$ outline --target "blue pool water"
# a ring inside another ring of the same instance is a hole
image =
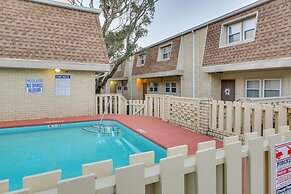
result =
[[[155,162],[158,163],[160,159],[166,157],[166,151],[160,147],[117,122],[109,121],[104,121],[103,124],[108,125],[113,125],[118,128],[114,133],[102,135],[84,131],[83,128],[87,128],[91,125],[95,125],[99,122],[88,122],[49,126],[25,127],[21,128],[5,129],[0,129],[0,180],[10,179],[10,190],[14,190],[22,188],[22,178],[31,175],[50,171],[60,169],[62,170],[62,179],[65,179],[81,175],[82,171],[82,164],[84,164],[109,159],[113,159],[115,169],[129,164],[128,159],[129,155],[148,151],[155,151]]]

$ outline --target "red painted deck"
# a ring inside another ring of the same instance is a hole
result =
[[[184,145],[188,145],[189,149],[189,156],[195,153],[197,149],[197,143],[212,140],[210,137],[193,132],[188,130],[184,128],[178,127],[163,121],[159,118],[146,116],[137,116],[115,115],[105,115],[104,120],[110,120],[117,121],[121,123],[134,131],[147,138],[166,149],[175,146]],[[0,128],[8,128],[15,127],[32,126],[43,125],[63,123],[68,123],[89,121],[100,120],[101,116],[97,115],[98,116],[86,116],[65,118],[45,119],[16,121],[0,122]],[[216,148],[222,148],[222,142],[216,139]],[[141,133],[136,129],[141,129],[147,132],[145,133]]]

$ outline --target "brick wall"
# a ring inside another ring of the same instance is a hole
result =
[[[38,3],[34,3],[24,0],[9,0],[7,1],[1,1],[0,10],[1,8],[0,21],[0,32],[1,36],[0,43],[0,58],[9,58],[32,59],[44,60],[63,61],[85,62],[100,63],[108,63],[108,59],[107,52],[102,35],[99,19],[97,14],[62,8]]]
[[[206,48],[204,56],[203,66],[208,66],[222,64],[228,64],[242,62],[264,60],[279,58],[290,57],[291,55],[291,24],[290,20],[291,16],[291,0],[271,0],[269,2],[257,7],[215,23],[208,26],[208,31],[207,35]],[[221,27],[223,23],[227,22],[251,13],[258,12],[258,20],[255,41],[235,46],[231,46],[223,48],[219,48],[220,35],[221,31]]]
[[[126,67],[127,69],[126,65],[121,65],[120,69],[121,67],[121,69],[116,71],[112,77],[113,78],[119,78],[124,77],[125,69]]]
[[[207,73],[203,72],[202,67],[203,57],[206,41],[207,27],[195,31],[195,79],[195,97],[202,98],[210,98],[211,96],[211,77],[212,76]]]
[[[95,114],[95,91],[94,72],[83,72],[69,71],[68,73],[64,72],[60,72],[60,74],[67,74],[71,75],[71,96],[55,96],[55,80],[54,78],[56,73],[52,70],[41,70],[7,69],[1,69],[0,74],[0,81],[1,85],[0,90],[0,121],[30,119],[47,118],[68,117],[72,116],[91,115]],[[43,79],[43,93],[38,94],[36,93],[26,93],[25,78],[39,78]]]
[[[181,38],[179,37],[167,42],[165,42],[161,44],[148,49],[146,57],[146,62],[144,66],[136,67],[137,61],[137,55],[135,56],[132,75],[138,75],[152,73],[167,71],[176,70],[177,66],[178,58],[179,51]],[[171,56],[169,60],[159,61],[157,61],[159,49],[161,45],[167,45],[168,43],[172,43],[172,45]]]

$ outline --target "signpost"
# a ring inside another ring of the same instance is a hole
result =
[[[276,156],[275,157],[275,165],[276,163],[275,170],[275,184],[276,194],[291,194],[291,141],[275,145],[275,148],[274,146]]]
[[[56,92],[56,96],[70,96],[71,94],[71,75],[55,75]]]
[[[42,93],[43,91],[43,79],[38,79],[30,78],[25,80],[26,88],[26,92],[29,93]]]

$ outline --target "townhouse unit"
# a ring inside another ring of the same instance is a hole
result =
[[[87,115],[91,115],[95,114],[95,77],[96,73],[108,72],[110,69],[106,48],[99,21],[100,10],[81,7],[59,2],[47,0],[10,0],[1,2],[0,29],[0,34],[1,38],[0,45],[0,121],[59,117],[63,117]]]
[[[143,99],[146,94],[163,94],[189,97],[198,96],[200,97],[211,96],[210,89],[204,90],[204,81],[208,81],[210,76],[206,73],[202,73],[202,67],[203,51],[205,46],[206,40],[207,27],[197,27],[197,29],[192,29],[173,36],[149,46],[136,54],[119,68],[108,84],[107,92],[116,93],[121,93],[129,99]],[[201,84],[192,84],[199,81]]]
[[[267,97],[274,97],[291,95],[291,1],[283,0],[262,0],[260,1],[221,17],[208,24],[206,45],[203,60],[203,72],[208,72],[211,76],[211,84],[217,87],[212,87],[213,98],[232,101],[244,97],[252,98]]]
[[[222,100],[232,101],[246,97],[251,98],[284,96],[291,95],[291,2],[284,0],[261,0],[205,23],[187,30],[161,41],[147,47],[144,52],[139,52],[123,66],[120,69],[111,80],[110,84],[111,92],[115,92],[124,93],[124,88],[126,88],[128,98],[133,99],[142,99],[145,94],[166,94],[190,97],[205,97]]]

